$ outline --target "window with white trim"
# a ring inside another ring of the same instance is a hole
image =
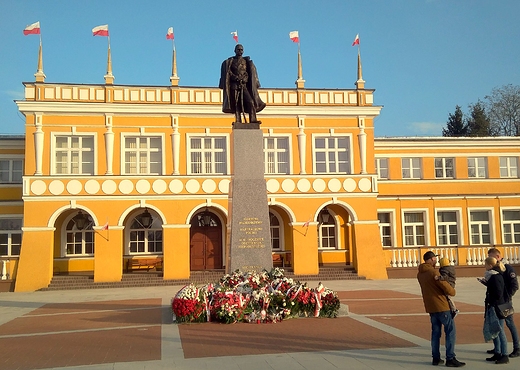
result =
[[[510,210],[503,210],[502,215],[502,226],[503,230],[504,242],[506,244],[516,243],[520,243],[520,210],[516,209],[512,209]]]
[[[323,209],[320,213],[318,217],[319,222],[318,225],[318,247],[321,249],[337,249],[336,223],[335,217],[329,213],[327,209]]]
[[[351,173],[350,164],[350,152],[349,137],[345,136],[337,136],[333,137],[315,137],[314,146],[314,164],[316,173],[336,173],[349,174]]]
[[[392,247],[392,214],[389,212],[378,212],[379,227],[382,246],[385,247]]]
[[[405,179],[421,179],[421,158],[402,158],[402,178]]]
[[[424,212],[404,212],[404,242],[405,246],[409,247],[418,246],[425,246],[425,216]]]
[[[87,218],[85,227],[82,229],[78,229],[74,217],[71,217],[66,224],[65,237],[65,257],[86,256],[90,256],[94,254],[94,240],[93,219],[88,215],[84,215]]]
[[[94,175],[94,135],[55,135],[54,138],[55,143],[54,148],[54,170],[55,174],[63,174]]]
[[[22,218],[8,217],[10,218],[0,218],[0,256],[5,257],[15,256],[19,256],[21,247],[22,237]]]
[[[437,211],[437,237],[439,246],[458,245],[459,242],[457,216],[457,211]]]
[[[190,174],[214,174],[227,175],[227,142],[225,136],[213,136],[193,137],[194,136],[188,138],[188,166]]]
[[[151,223],[147,228],[145,223],[142,219],[142,214],[139,214],[130,221],[129,233],[129,252],[131,255],[136,254],[163,254],[163,243],[162,220],[152,211]]]
[[[376,158],[375,163],[376,168],[376,172],[378,176],[378,179],[389,179],[389,175],[388,158]]]
[[[264,138],[264,154],[265,174],[290,174],[290,164],[289,141],[289,137],[275,137],[269,136]]]
[[[435,164],[435,177],[438,178],[450,179],[454,178],[454,158],[435,158],[434,162]]]
[[[500,170],[500,177],[503,178],[517,178],[518,176],[518,158],[516,157],[501,157],[499,158]]]
[[[272,249],[278,251],[282,249],[281,240],[281,223],[277,216],[273,213],[269,211],[270,223],[270,227],[271,245]]]
[[[491,244],[491,232],[490,211],[470,211],[470,221],[469,221],[471,245]]]
[[[0,184],[11,183],[22,183],[23,169],[23,159],[0,159]]]
[[[139,175],[162,175],[162,137],[158,136],[124,136],[124,146],[123,150],[124,156],[124,174]]]
[[[467,159],[468,169],[468,178],[486,178],[487,176],[487,161],[485,157],[472,157]]]

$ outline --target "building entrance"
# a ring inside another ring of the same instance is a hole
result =
[[[190,236],[190,271],[196,271],[218,269],[223,269],[222,236],[222,226],[220,220],[211,212],[206,211],[194,216],[191,223]]]

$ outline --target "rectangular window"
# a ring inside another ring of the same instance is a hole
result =
[[[350,174],[350,157],[349,138],[346,136],[340,136],[336,137],[316,137],[315,140],[314,156],[316,173],[335,173]]]
[[[23,159],[0,159],[0,183],[22,183],[23,167]]]
[[[504,238],[504,243],[507,244],[516,243],[514,244],[520,243],[520,210],[503,210],[503,218],[502,223]]]
[[[489,211],[470,211],[470,232],[471,244],[474,245],[491,244],[491,229],[490,216]]]
[[[459,241],[458,235],[457,214],[455,211],[443,211],[437,213],[437,229],[438,245],[442,246],[453,245],[458,245]]]
[[[289,141],[288,137],[264,137],[264,154],[265,174],[289,174],[290,170]]]
[[[143,136],[135,137],[129,136],[124,138],[124,173],[126,174],[139,175],[162,175],[162,139],[158,136]]]
[[[378,212],[379,227],[380,231],[381,242],[383,247],[392,247],[392,237],[391,212]]]
[[[375,167],[376,165],[376,172],[378,176],[378,179],[388,179],[389,177],[388,158],[376,158]]]
[[[421,177],[421,159],[419,158],[402,158],[402,178],[405,179],[420,179]]]
[[[222,136],[191,137],[188,141],[189,145],[188,152],[190,174],[218,174],[223,175],[227,174],[227,150],[226,137]]]
[[[13,256],[19,256],[21,247],[22,237],[22,218],[0,218],[0,256],[6,257]]]
[[[88,136],[55,136],[55,174],[63,174],[94,175],[94,136],[90,135]]]
[[[435,177],[438,178],[454,178],[454,158],[435,158]]]
[[[468,166],[468,178],[486,178],[487,176],[487,167],[486,158],[484,157],[476,157],[472,158],[468,158],[467,160]]]
[[[516,157],[501,157],[499,158],[500,170],[500,177],[503,178],[517,178],[518,176],[518,158]]]
[[[405,246],[425,246],[425,229],[424,212],[404,212],[404,236]]]

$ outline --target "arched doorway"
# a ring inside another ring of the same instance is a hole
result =
[[[190,270],[194,271],[218,269],[222,269],[223,265],[222,240],[222,225],[218,217],[214,214],[206,210],[206,211],[197,214],[191,219],[190,238]]]

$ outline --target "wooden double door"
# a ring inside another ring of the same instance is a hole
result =
[[[223,269],[222,236],[222,227],[219,219],[212,213],[195,215],[191,223],[190,236],[190,271],[196,271],[218,269]]]

